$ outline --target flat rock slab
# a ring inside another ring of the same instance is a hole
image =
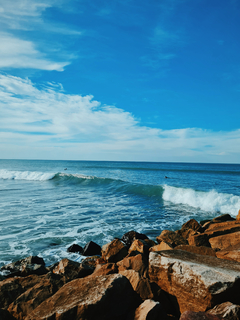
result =
[[[38,320],[43,319],[47,320],[58,319],[80,319],[103,320],[110,320],[114,319],[119,320],[127,318],[128,312],[139,304],[138,298],[127,278],[119,274],[112,274],[114,275],[98,276],[94,277],[92,276],[80,279],[73,280],[65,285],[60,289],[51,297],[38,306],[30,315],[25,318],[28,320]]]
[[[225,301],[230,301],[236,304],[240,304],[240,264],[234,261],[225,260],[210,256],[205,256],[180,250],[168,250],[170,251],[151,252],[149,258],[149,276],[151,281],[155,282],[164,290],[176,297],[181,313],[187,310],[196,311],[205,311]]]

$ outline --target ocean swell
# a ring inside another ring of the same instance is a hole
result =
[[[9,180],[28,180],[43,181],[53,179],[55,175],[55,173],[45,173],[41,172],[19,171],[10,171],[5,169],[1,169],[0,172],[0,179]]]

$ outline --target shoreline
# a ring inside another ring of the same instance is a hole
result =
[[[181,229],[175,231],[163,230],[154,242],[146,236],[135,231],[130,231],[123,235],[121,239],[115,239],[101,247],[91,241],[83,248],[77,245],[68,248],[69,252],[78,252],[87,256],[81,263],[75,262],[66,258],[47,268],[43,259],[38,257],[29,257],[2,267],[1,270],[10,272],[6,277],[0,277],[0,316],[7,319],[57,319],[73,312],[71,319],[129,319],[156,319],[160,317],[164,319],[173,320],[202,313],[200,319],[215,320],[210,317],[239,320],[240,314],[240,209],[236,219],[226,213],[211,220],[199,222],[192,219],[183,224]],[[237,318],[226,316],[232,309],[236,310]],[[154,314],[151,318],[146,317]]]

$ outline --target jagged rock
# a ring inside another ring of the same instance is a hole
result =
[[[128,253],[131,253],[132,251],[136,251],[143,254],[148,254],[149,250],[149,245],[143,240],[141,240],[137,239],[133,241],[128,251]]]
[[[45,274],[49,271],[45,268],[45,263],[43,259],[37,256],[30,256],[28,257],[20,260],[1,267],[0,271],[4,271],[8,273],[6,276],[8,277],[19,276],[27,276],[31,274],[35,274],[40,275]]]
[[[207,313],[218,316],[219,317],[228,320],[239,320],[240,318],[240,306],[238,305],[233,304],[230,302],[225,302],[221,304],[216,306],[212,309],[207,311]]]
[[[131,308],[136,308],[139,303],[137,296],[127,278],[119,274],[113,274],[113,275],[89,277],[74,280],[66,284],[51,297],[46,300],[35,309],[34,309],[32,313],[26,317],[26,320],[53,319],[80,319],[103,320],[112,320],[110,319],[121,320],[127,318],[127,315]]]
[[[186,245],[188,244],[187,240],[182,237],[181,235],[176,233],[177,232],[167,230],[163,230],[162,232],[156,239],[159,244],[163,241],[167,243],[173,247],[174,248],[175,246],[183,244]]]
[[[134,290],[135,291],[136,291],[143,300],[150,299],[154,298],[153,297],[153,293],[150,284],[149,280],[145,278],[140,277],[139,273],[134,270],[127,270],[123,271],[120,271],[119,273],[128,278]]]
[[[235,232],[228,234],[226,234],[218,236],[213,237],[209,239],[210,244],[213,249],[223,250],[231,246],[234,246],[240,244],[240,231],[236,232]]]
[[[76,253],[82,254],[83,252],[83,248],[77,244],[74,244],[70,246],[67,250],[67,252]]]
[[[197,246],[185,245],[181,245],[174,248],[176,250],[182,250],[190,252],[197,254],[203,255],[207,255],[216,257],[216,252],[211,248],[203,246]]]
[[[180,320],[222,320],[222,319],[215,315],[212,315],[205,312],[198,312],[190,311],[186,311],[181,315]]]
[[[127,246],[130,246],[132,242],[136,239],[144,240],[149,238],[145,235],[146,234],[139,233],[133,230],[131,231],[130,231],[124,234],[121,239]]]
[[[83,249],[82,255],[87,256],[101,255],[101,247],[99,245],[92,241],[91,241],[87,243]]]
[[[114,263],[105,263],[107,264],[104,264],[100,265],[102,264],[97,265],[92,275],[95,276],[106,275],[111,274],[118,273],[118,269],[116,264]]]
[[[73,279],[78,277],[79,270],[80,266],[80,263],[72,261],[66,258],[64,259],[62,259],[57,266],[53,269],[53,273],[55,274],[64,275],[67,281],[73,280]]]
[[[216,217],[213,219],[212,220],[213,223],[217,222],[221,222],[234,221],[235,219],[228,214],[225,214],[221,215],[217,217]]]
[[[159,319],[163,320],[167,319],[167,315],[166,313],[159,302],[154,301],[150,299],[146,300],[136,309],[135,314],[134,320],[159,320]]]
[[[0,308],[2,308],[7,309],[10,304],[19,296],[24,292],[35,285],[39,281],[39,277],[36,275],[29,275],[31,276],[23,277],[19,277],[9,278],[0,282]]]
[[[149,256],[149,275],[150,281],[156,282],[163,290],[176,297],[181,313],[187,310],[198,311],[204,311],[215,306],[215,305],[223,302],[227,299],[233,303],[240,304],[240,264],[236,262],[219,259],[215,257],[200,255],[180,250],[169,250],[171,251],[151,252]]]
[[[16,319],[20,320],[24,319],[29,314],[39,305],[45,300],[57,292],[60,288],[64,284],[60,276],[49,273],[49,274],[38,277],[38,283],[24,292],[14,301],[9,305],[8,310]]]
[[[207,234],[203,233],[203,234],[190,235],[188,238],[188,241],[189,245],[194,246],[200,246],[211,247],[209,242],[209,238]]]
[[[121,260],[125,257],[127,256],[128,252],[126,247],[122,242],[122,241],[118,239],[114,239],[113,241],[107,244],[102,247],[102,258],[108,262],[113,262],[115,263]]]
[[[4,309],[1,309],[0,307],[0,319],[3,320],[16,320],[16,318],[15,318],[10,314],[8,310]]]
[[[210,238],[227,234],[240,231],[240,221],[238,220],[233,220],[235,221],[231,221],[215,223],[211,224],[205,232],[209,237]]]
[[[125,257],[123,260],[118,262],[117,265],[120,273],[120,271],[122,271],[131,269],[136,271],[142,276],[146,275],[146,273],[148,269],[148,260],[145,256],[141,254],[137,254],[137,255]]]
[[[216,256],[219,258],[223,259],[232,260],[239,262],[240,262],[240,243],[236,244],[238,245],[227,247],[226,249],[222,250],[216,252]]]
[[[164,241],[163,241],[159,244],[154,246],[149,249],[149,252],[156,251],[168,250],[172,250],[173,248],[173,247]]]

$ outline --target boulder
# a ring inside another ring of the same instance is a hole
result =
[[[113,274],[113,275],[89,277],[74,280],[66,284],[51,297],[46,300],[35,309],[34,309],[32,313],[25,318],[26,320],[53,319],[80,319],[103,320],[109,320],[113,319],[118,320],[126,319],[128,314],[132,308],[136,308],[139,303],[137,296],[127,278],[119,274]]]
[[[167,315],[166,313],[159,302],[154,301],[150,299],[146,299],[137,309],[136,308],[134,320],[159,320],[159,319],[163,320],[167,319]]]
[[[70,246],[67,250],[67,252],[76,253],[82,254],[83,252],[83,248],[77,244],[74,244]]]
[[[236,244],[238,245],[231,246],[226,248],[227,249],[221,250],[216,252],[216,256],[219,258],[223,259],[232,260],[239,262],[240,262],[240,243]]]
[[[239,320],[240,318],[240,306],[238,305],[233,304],[230,302],[225,302],[221,304],[216,306],[212,309],[207,311],[207,313],[218,316],[218,317],[229,320]]]
[[[45,267],[45,263],[43,259],[37,256],[30,256],[28,257],[20,260],[6,265],[1,267],[0,271],[5,271],[7,275],[7,277],[20,276],[27,276],[31,274],[35,274],[40,275],[47,273],[48,271]]]
[[[132,242],[136,239],[144,240],[149,238],[145,235],[146,234],[139,233],[133,230],[131,231],[130,231],[124,234],[121,239],[127,246],[130,246]]]
[[[216,257],[216,252],[211,248],[203,246],[197,246],[185,245],[181,245],[174,248],[176,250],[182,250],[198,254],[203,255],[207,255]]]
[[[191,235],[188,237],[188,241],[189,245],[194,246],[200,246],[211,247],[209,241],[209,236],[207,234],[203,233],[204,234],[195,234]]]
[[[142,240],[137,239],[133,241],[128,251],[128,253],[131,253],[132,251],[136,251],[143,254],[147,254],[148,256],[149,249],[149,245],[143,240]]]
[[[156,239],[159,244],[163,241],[165,242],[174,248],[175,246],[184,244],[184,245],[188,244],[187,240],[182,237],[181,235],[176,233],[177,232],[167,230],[163,230],[162,232]]]
[[[60,276],[49,273],[49,274],[38,277],[38,283],[24,292],[14,301],[9,305],[8,310],[16,319],[20,320],[24,319],[29,314],[39,305],[45,300],[57,292],[60,288],[64,284]]]
[[[139,273],[134,270],[127,270],[123,271],[120,271],[119,273],[126,277],[127,277],[133,288],[136,293],[138,293],[142,300],[151,299],[153,298],[153,294],[149,280],[146,278],[144,278],[140,277]]]
[[[215,223],[210,224],[206,231],[205,232],[209,237],[210,238],[231,233],[240,231],[240,220],[233,220],[235,221],[231,221]]]
[[[219,236],[211,237],[209,240],[210,244],[213,249],[222,250],[226,249],[226,248],[240,244],[240,231],[236,232],[235,232],[228,234],[221,235]]]
[[[205,312],[198,312],[190,311],[186,311],[181,315],[180,320],[221,320],[223,319],[215,315],[209,314]]]
[[[140,275],[141,276],[145,276],[147,272],[148,268],[148,260],[145,256],[141,254],[137,254],[137,255],[125,257],[123,260],[118,262],[117,265],[120,273],[120,271],[122,271],[131,269],[137,271]]]
[[[80,267],[80,263],[72,261],[66,258],[60,261],[58,265],[54,268],[52,272],[55,274],[62,275],[64,275],[66,282],[70,281],[78,277],[78,275]]]
[[[239,209],[238,214],[236,218],[236,220],[240,220],[240,211]]]
[[[228,214],[225,214],[218,216],[213,219],[212,220],[213,223],[223,222],[230,221],[234,221],[235,219]]]
[[[181,313],[187,310],[196,311],[205,311],[214,306],[228,300],[236,304],[240,304],[240,264],[236,262],[216,258],[216,257],[200,255],[180,250],[168,250],[170,251],[151,252],[149,256],[149,275],[150,281],[156,282],[163,290],[176,297]]]
[[[111,274],[118,273],[118,269],[116,264],[114,263],[106,263],[104,264],[98,264],[95,269],[92,275],[95,276],[106,275]]]
[[[154,246],[149,249],[149,252],[156,251],[168,250],[172,250],[173,248],[173,247],[164,241],[163,241],[159,244]]]
[[[128,253],[127,248],[122,242],[122,241],[118,239],[114,239],[113,241],[107,244],[102,247],[102,258],[108,262],[113,262],[115,263],[121,260],[125,257],[126,257]]]
[[[87,243],[83,249],[82,254],[82,255],[87,256],[101,255],[101,247],[99,245],[92,241],[91,241]]]
[[[10,304],[19,296],[24,292],[38,283],[39,279],[40,278],[36,275],[29,275],[31,276],[9,278],[0,282],[0,308],[7,309]]]

